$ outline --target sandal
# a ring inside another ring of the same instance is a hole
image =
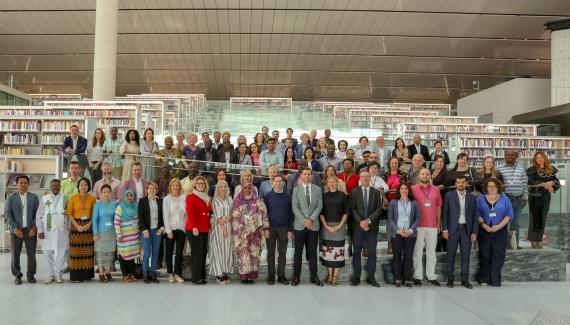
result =
[[[105,275],[99,275],[99,279],[101,283],[107,283],[108,281]]]
[[[126,275],[124,276],[123,277],[123,282],[124,282],[128,283],[133,281],[131,279],[130,276]]]
[[[329,283],[332,286],[336,286],[337,284],[337,276],[331,276],[331,279]]]
[[[332,278],[334,277],[330,274],[329,273],[325,282],[328,284],[331,284],[332,282]]]

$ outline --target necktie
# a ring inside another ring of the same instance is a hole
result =
[[[367,218],[368,214],[367,212],[368,206],[368,202],[367,189],[364,189],[363,192],[363,199],[365,215]]]
[[[310,206],[310,197],[309,186],[305,186],[305,194],[306,198],[307,206]]]

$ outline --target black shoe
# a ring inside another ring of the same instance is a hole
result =
[[[473,289],[473,287],[470,282],[466,281],[463,281],[462,280],[461,285],[468,289]]]
[[[439,281],[434,279],[435,280],[429,280],[429,284],[430,283],[433,285],[438,287],[441,286],[441,285]]]
[[[108,282],[112,282],[114,281],[111,275],[112,274],[108,274],[107,273],[106,278]]]
[[[14,283],[17,285],[21,285],[22,283],[22,277],[20,276],[16,276],[14,280]]]
[[[207,280],[203,279],[199,281],[201,283],[199,284],[206,285],[207,284]]]
[[[32,275],[27,277],[27,282],[32,284],[36,283],[36,280],[34,276]]]
[[[351,281],[350,285],[353,286],[358,286],[360,284],[360,280],[356,278],[353,278]]]
[[[278,280],[278,282],[284,285],[289,285],[289,280],[288,282],[287,278],[283,277],[279,277]]]
[[[410,281],[405,281],[405,286],[409,288],[412,288],[413,287],[413,283]]]
[[[108,282],[106,277],[103,275],[99,275],[99,279],[101,283],[106,283]]]
[[[248,280],[248,284],[254,284],[255,283],[254,280],[248,279],[247,282]]]
[[[396,280],[395,283],[395,287],[401,287],[401,281],[400,280]]]
[[[273,278],[269,278],[268,277],[267,282],[269,285],[274,285],[275,283],[275,279]]]
[[[311,283],[315,284],[316,285],[321,287],[324,286],[323,282],[316,276],[311,279]]]
[[[414,279],[413,282],[415,286],[421,286],[422,284],[422,280],[418,279]]]
[[[380,284],[373,278],[371,278],[366,281],[369,285],[370,285],[374,287],[380,287]]]
[[[289,283],[293,286],[297,286],[301,283],[300,282],[299,278],[295,278]]]
[[[144,283],[148,284],[151,283],[152,280],[151,277],[150,273],[146,273],[146,275],[144,277]]]
[[[204,280],[200,280],[198,281],[193,281],[191,282],[195,285],[205,285],[207,282]]]
[[[159,281],[157,277],[157,273],[153,273],[151,276],[151,281],[154,283],[159,283]]]
[[[454,282],[452,281],[447,281],[447,287],[449,288],[453,288],[454,286]]]
[[[245,284],[249,284],[247,279],[245,279],[240,281],[242,282],[240,283]]]

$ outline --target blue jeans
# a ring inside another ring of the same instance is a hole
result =
[[[157,229],[150,229],[149,232],[149,238],[145,238],[143,233],[141,233],[141,240],[143,244],[144,254],[143,253],[142,269],[144,276],[148,272],[156,272],[157,265],[161,239],[163,234],[157,235]],[[149,268],[149,258],[150,260],[150,271]]]
[[[517,245],[518,247],[519,240],[520,218],[522,218],[522,211],[523,209],[526,205],[527,201],[523,199],[522,195],[518,196],[515,197],[507,194],[507,197],[510,199],[512,206],[514,214],[514,219],[510,221],[510,229],[511,231],[515,231],[516,237]]]

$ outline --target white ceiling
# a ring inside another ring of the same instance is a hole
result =
[[[189,93],[203,92],[210,98],[226,98],[232,96],[275,96],[302,99],[407,100],[455,102],[459,98],[472,92],[473,81],[479,81],[481,88],[488,88],[508,78],[520,76],[550,77],[550,36],[543,23],[570,17],[570,1],[566,0],[398,0],[320,0],[258,1],[250,0],[121,0],[120,4],[117,76],[117,95],[154,92]],[[75,93],[91,97],[95,15],[95,0],[1,0],[0,5],[0,82],[6,83],[11,73],[15,76],[16,88],[26,92]]]

